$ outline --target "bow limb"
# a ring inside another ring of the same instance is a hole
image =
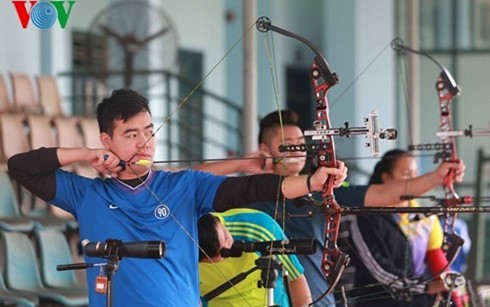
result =
[[[455,162],[459,161],[456,150],[455,132],[453,128],[451,106],[452,99],[461,93],[460,88],[454,80],[449,71],[433,58],[429,54],[404,46],[402,40],[396,39],[391,43],[394,50],[401,51],[406,51],[425,56],[439,67],[441,71],[437,78],[435,86],[438,95],[440,115],[439,129],[436,134],[442,142],[435,144],[409,145],[409,150],[420,150],[435,149],[439,151],[434,155],[434,162]],[[434,272],[432,277],[425,282],[438,278],[443,272],[447,270],[458,254],[464,242],[464,240],[455,233],[454,228],[457,214],[455,210],[453,212],[447,213],[443,228],[444,232],[443,242],[441,248],[446,257],[447,262],[439,272]],[[463,203],[466,197],[460,198],[456,192],[454,187],[454,183],[456,176],[455,171],[451,170],[447,174],[444,179],[442,185],[444,192],[444,196],[443,205],[449,209],[456,209]]]

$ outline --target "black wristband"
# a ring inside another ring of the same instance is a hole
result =
[[[310,183],[312,175],[311,174],[309,175],[308,176],[306,180],[306,182],[309,194],[312,194],[311,185],[311,181]]]

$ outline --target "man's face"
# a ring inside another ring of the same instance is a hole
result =
[[[155,153],[155,138],[152,136],[154,127],[151,116],[148,112],[140,112],[126,121],[118,120],[115,121],[112,137],[105,133],[101,133],[101,140],[106,148],[114,153],[122,160],[129,162],[136,162],[140,160],[148,160],[152,161]],[[135,177],[134,171],[139,175],[144,175],[149,169],[150,165],[131,165],[132,171],[128,165],[126,169],[118,174],[119,179],[129,179]]]
[[[270,138],[259,145],[260,149],[269,152],[274,157],[281,158],[274,162],[274,173],[279,175],[296,176],[301,172],[305,165],[306,160],[306,156],[305,152],[296,152],[280,153],[278,147],[283,144],[282,134],[280,127],[277,127],[274,134],[269,137]],[[287,125],[283,127],[284,135],[284,145],[305,144],[305,139],[303,133],[300,128],[294,125]]]

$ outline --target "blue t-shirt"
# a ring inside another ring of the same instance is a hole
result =
[[[285,233],[290,238],[295,238],[314,237],[317,242],[317,252],[312,255],[297,255],[304,268],[304,273],[309,285],[313,299],[317,298],[326,291],[328,287],[328,283],[320,267],[322,260],[322,251],[324,238],[325,222],[325,214],[318,212],[322,206],[315,205],[310,202],[285,201],[283,207],[283,202],[279,201],[276,208],[276,203],[260,203],[247,206],[267,213],[277,220],[282,225],[282,215],[283,210],[289,216],[285,220]],[[366,186],[351,186],[338,188],[334,190],[335,197],[339,206],[352,207],[360,207],[364,205],[364,197],[368,187]],[[334,296],[330,294],[314,306],[335,306]],[[310,217],[307,217],[311,211],[314,214]],[[314,197],[318,197],[317,193]],[[277,215],[275,216],[275,210]]]
[[[79,223],[81,241],[86,239],[92,242],[104,242],[110,238],[125,242],[155,240],[163,240],[166,245],[166,254],[164,259],[140,259],[127,257],[122,259],[113,278],[113,306],[199,306],[199,296],[197,234],[197,221],[200,216],[213,210],[212,206],[217,189],[225,177],[220,177],[197,171],[183,171],[174,173],[159,171],[151,171],[143,183],[134,188],[117,179],[90,179],[61,170],[56,170],[56,195],[52,203],[73,214]],[[90,306],[106,306],[106,296],[95,293],[95,279],[99,274],[99,268],[87,269],[87,280],[89,292]],[[105,263],[106,259],[85,257],[87,263]]]

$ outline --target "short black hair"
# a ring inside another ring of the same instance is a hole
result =
[[[198,227],[199,247],[200,245],[199,254],[199,262],[203,259],[208,257],[212,258],[218,255],[220,251],[220,245],[217,231],[216,227],[220,222],[218,218],[211,214],[205,214],[199,219],[198,223]]]
[[[97,105],[97,117],[100,133],[104,132],[112,136],[114,129],[114,122],[117,120],[127,121],[128,119],[141,112],[148,112],[151,116],[151,113],[147,98],[132,89],[122,88],[123,89],[114,90],[110,97],[105,98]]]
[[[265,142],[269,133],[274,130],[281,126],[281,118],[282,120],[282,125],[286,126],[287,125],[299,126],[298,122],[299,118],[298,114],[291,110],[281,110],[279,111],[275,111],[270,113],[263,118],[260,122],[260,128],[258,138],[258,143],[260,144]]]
[[[380,161],[378,161],[370,178],[369,184],[382,184],[383,182],[382,177],[383,173],[392,174],[395,165],[399,158],[404,157],[410,156],[410,152],[404,150],[398,149],[394,149],[389,151],[384,154]]]

